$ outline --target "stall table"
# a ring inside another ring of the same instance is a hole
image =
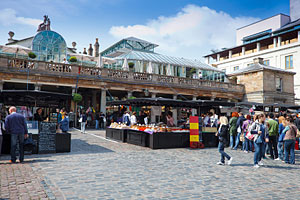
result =
[[[120,141],[125,142],[126,142],[127,136],[127,129],[119,129],[111,128],[107,128],[106,131],[106,138],[110,138],[111,139]]]

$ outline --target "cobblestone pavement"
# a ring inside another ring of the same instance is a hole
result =
[[[106,140],[104,136],[104,131],[88,131],[88,134],[82,134],[77,131],[72,131],[72,153],[27,156],[26,158],[34,161],[25,166],[31,167],[34,173],[39,175],[44,182],[43,187],[49,199],[147,199],[246,199],[299,199],[300,195],[300,151],[296,152],[297,156],[296,165],[288,165],[281,162],[268,159],[264,161],[264,166],[258,169],[253,169],[253,153],[246,154],[241,151],[224,150],[233,156],[233,164],[229,166],[220,166],[215,163],[219,161],[219,154],[216,148],[211,148],[195,150],[187,149],[176,149],[154,150],[133,145]]]

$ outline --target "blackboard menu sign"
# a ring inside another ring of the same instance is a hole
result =
[[[39,147],[38,152],[39,154],[48,153],[56,153],[56,123],[50,122],[41,122],[39,129]]]

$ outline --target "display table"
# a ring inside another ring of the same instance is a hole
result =
[[[121,129],[107,128],[106,131],[106,138],[107,138],[120,141],[125,142],[126,142],[127,136],[127,129]]]
[[[148,147],[149,147],[149,135],[151,134],[141,131],[134,130],[128,129],[127,130],[127,137],[126,142],[130,144],[134,144],[139,146]]]
[[[190,133],[188,132],[157,132],[159,133],[149,134],[149,146],[151,149],[155,149],[174,148],[182,148],[189,147],[190,137]]]

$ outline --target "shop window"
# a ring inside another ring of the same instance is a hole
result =
[[[234,66],[234,71],[235,71],[239,70],[239,66]]]
[[[270,66],[268,65],[270,65],[270,61],[269,60],[265,60],[263,61],[264,65]]]
[[[293,56],[291,55],[289,56],[285,56],[285,69],[293,69]]]
[[[276,77],[276,91],[281,92],[282,92],[282,78],[278,77]]]

